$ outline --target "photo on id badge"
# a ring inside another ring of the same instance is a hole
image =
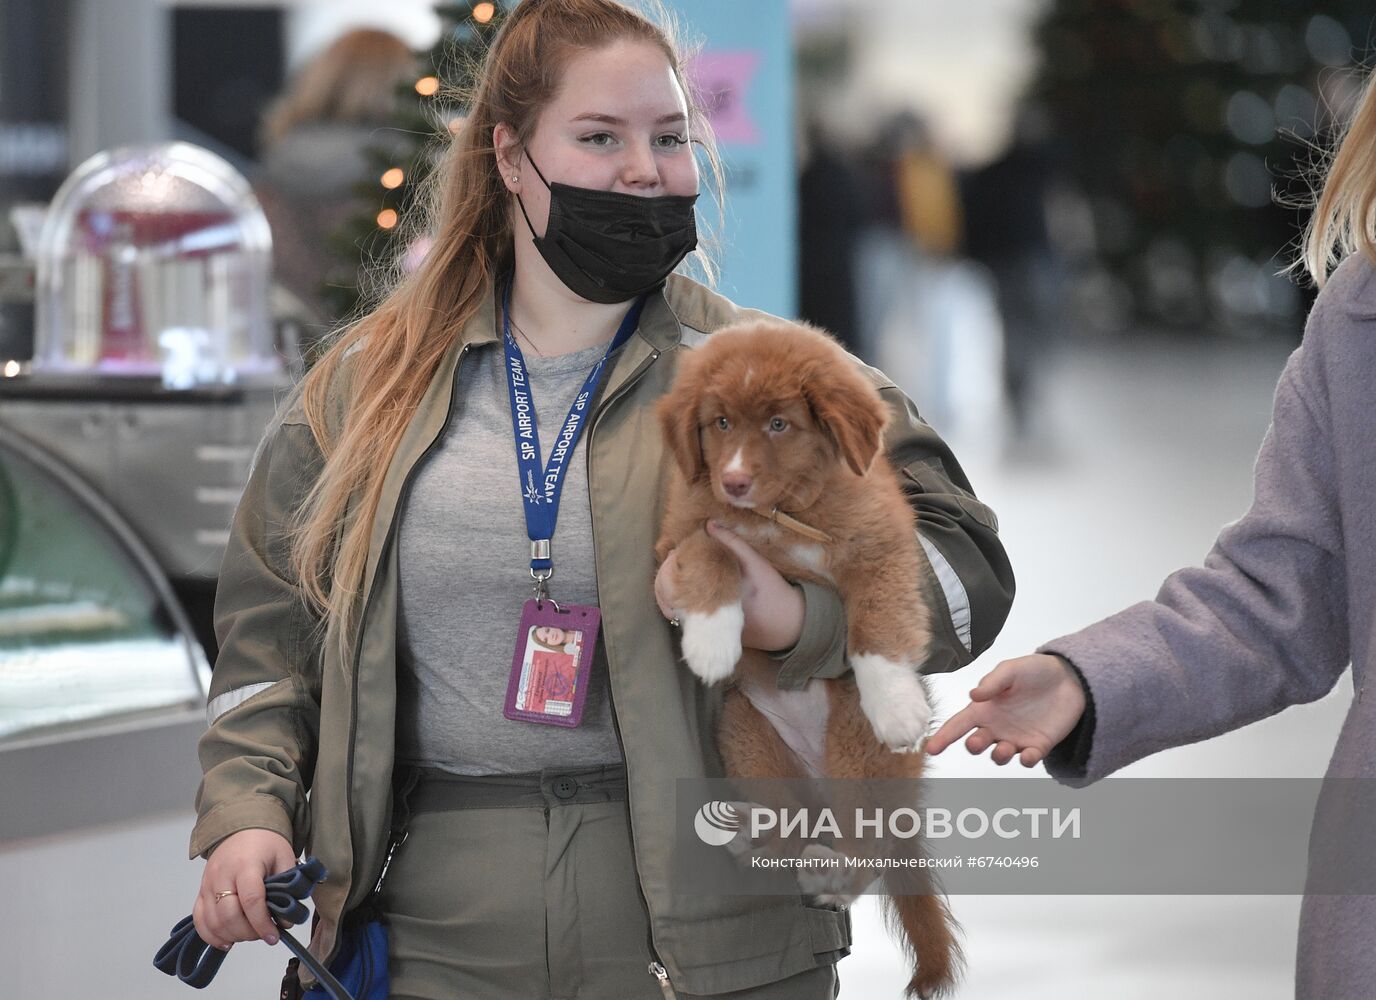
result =
[[[596,631],[596,619],[585,615],[564,615],[566,620],[551,622],[548,615],[523,615],[505,714],[509,718],[563,725],[577,725],[581,714]]]
[[[581,631],[548,625],[530,627],[527,637],[525,662],[522,681],[518,689],[517,706],[523,710],[561,716],[570,716],[582,642]]]

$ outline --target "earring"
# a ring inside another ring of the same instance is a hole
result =
[[[519,180],[519,175],[512,175],[511,179],[513,183],[517,183]]]

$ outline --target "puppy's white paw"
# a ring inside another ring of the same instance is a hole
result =
[[[913,667],[886,658],[878,654],[860,654],[849,657],[855,675],[862,708],[878,738],[893,751],[902,753],[919,751],[925,739],[933,713],[919,675]]]
[[[751,802],[739,801],[732,801],[727,803],[734,811],[739,820],[739,825],[732,839],[724,845],[728,852],[744,865],[749,866],[751,856],[759,854],[761,848],[774,838],[772,830],[764,830],[758,840],[751,837],[751,815],[754,810],[763,807]]]
[[[736,603],[722,607],[710,613],[689,612],[682,615],[682,652],[686,664],[704,682],[710,684],[730,676],[742,655],[742,634],[744,619],[742,604]]]
[[[875,880],[861,873],[865,870],[846,865],[847,856],[825,844],[813,843],[804,848],[801,855],[804,860],[812,862],[797,869],[797,880],[801,892],[811,897],[812,902],[819,905],[837,907],[849,907]]]

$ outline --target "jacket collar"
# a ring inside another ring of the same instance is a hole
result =
[[[670,303],[670,285],[666,284],[650,296],[642,313],[637,333],[655,350],[664,351],[680,344],[681,330],[679,320]]]
[[[679,321],[669,301],[676,288],[675,276],[671,276],[669,283],[652,293],[645,304],[633,342],[638,339],[647,344],[651,350],[665,351],[679,344],[681,332]],[[500,337],[499,331],[498,298],[495,285],[489,285],[478,307],[462,328],[454,346],[446,357],[445,368],[450,368],[456,361],[459,350],[463,347],[497,342]],[[649,351],[633,351],[629,346],[625,354],[643,354]]]

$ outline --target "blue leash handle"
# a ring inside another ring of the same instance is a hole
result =
[[[334,1000],[355,1000],[333,975],[299,942],[289,934],[283,924],[303,924],[310,914],[303,901],[310,896],[316,885],[325,880],[328,871],[318,859],[312,857],[292,868],[264,879],[267,906],[271,917],[279,929],[282,942],[317,979]],[[206,943],[196,932],[192,916],[188,915],[174,926],[166,943],[157,951],[153,963],[157,969],[197,989],[205,988],[213,980],[227,953]]]

